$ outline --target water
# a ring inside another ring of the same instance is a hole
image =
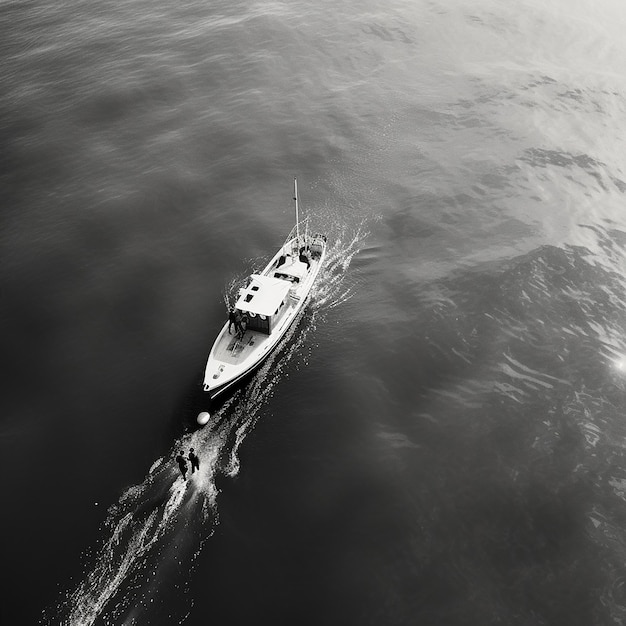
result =
[[[0,228],[3,379],[0,410],[0,452],[5,476],[0,532],[6,580],[0,616],[6,624],[386,624],[626,624],[626,479],[624,395],[626,389],[625,160],[621,138],[626,128],[626,10],[616,1],[494,2],[269,2],[5,2],[0,7],[3,220]],[[198,389],[206,356],[224,318],[224,301],[242,278],[266,261],[292,226],[291,184],[297,174],[304,210],[329,237],[330,257],[308,307],[273,359],[217,411],[209,428],[195,430],[194,417],[204,407]],[[183,482],[172,457],[192,445],[199,453],[202,470]]]

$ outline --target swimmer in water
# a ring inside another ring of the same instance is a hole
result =
[[[200,464],[199,463],[199,457],[195,454],[194,449],[194,448],[190,448],[189,455],[188,453],[188,458],[191,464],[191,473],[193,474],[196,469],[199,471]]]
[[[180,470],[184,480],[185,478],[186,480],[187,468],[188,470],[187,465],[185,457],[183,455],[183,451],[179,451],[181,452],[176,456],[176,460],[178,464]]]

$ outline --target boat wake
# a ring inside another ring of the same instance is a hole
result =
[[[181,589],[185,588],[195,559],[219,522],[216,479],[220,476],[234,477],[240,468],[238,449],[257,422],[274,390],[327,313],[350,298],[355,285],[350,283],[348,269],[367,234],[361,227],[353,231],[334,234],[315,288],[311,292],[310,301],[293,324],[277,349],[255,374],[251,382],[228,399],[213,416],[206,428],[185,435],[177,440],[168,454],[154,462],[143,482],[129,488],[109,510],[103,531],[104,538],[97,552],[86,558],[89,563],[82,580],[76,588],[65,593],[57,605],[43,614],[42,623],[90,626],[95,623],[114,624],[150,623],[150,615],[163,614],[167,595],[175,593],[181,614],[175,615],[171,604],[167,605],[168,623],[182,623],[188,614],[190,602],[180,602]],[[186,452],[192,446],[200,458],[200,470],[183,479],[173,459],[179,450]]]

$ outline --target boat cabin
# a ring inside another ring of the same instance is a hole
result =
[[[280,278],[254,274],[250,277],[248,285],[240,290],[239,297],[235,305],[236,309],[246,314],[248,318],[247,329],[254,330],[267,334],[271,333],[287,301],[292,283],[287,280]]]

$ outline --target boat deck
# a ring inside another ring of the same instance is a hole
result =
[[[242,339],[238,339],[235,335],[230,335],[226,334],[219,343],[215,355],[217,359],[225,363],[234,365],[239,363],[255,348],[265,335],[256,331],[247,330]]]

